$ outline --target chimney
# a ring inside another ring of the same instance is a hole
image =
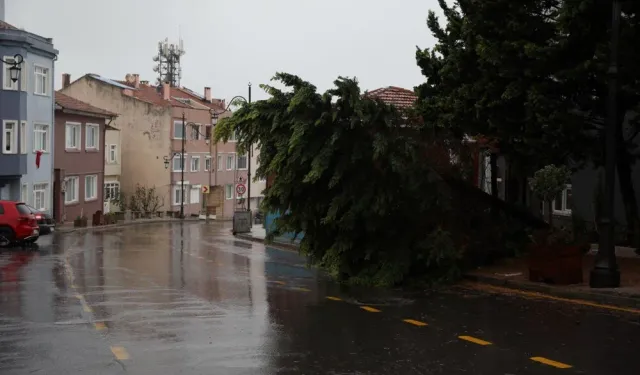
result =
[[[205,87],[204,90],[204,95],[205,101],[210,102],[212,102],[211,89],[210,87]]]
[[[70,78],[71,78],[70,74],[65,73],[63,74],[62,75],[62,87],[63,89],[68,87],[69,85],[70,87]]]
[[[162,85],[162,89],[163,99],[168,101],[169,99],[170,101],[170,85],[168,82],[164,82]]]
[[[140,85],[140,75],[138,74],[134,74],[132,75],[134,87],[137,89],[139,89]]]

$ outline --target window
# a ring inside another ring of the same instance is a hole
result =
[[[229,200],[233,199],[234,188],[233,184],[228,184],[226,185],[225,186],[225,199]]]
[[[18,84],[20,84],[22,90],[26,92],[27,86],[27,73],[26,62],[23,61],[20,66],[21,68],[20,81],[13,82],[11,79],[10,68],[13,66],[14,58],[13,56],[5,56],[4,60],[9,63],[4,63],[3,76],[3,88],[6,90],[18,90]]]
[[[104,200],[107,201],[116,200],[119,198],[120,192],[120,187],[119,182],[109,182],[104,184]]]
[[[67,123],[65,129],[65,149],[72,149],[81,150],[80,142],[81,138],[80,132],[81,134],[81,129],[80,124],[76,123]]]
[[[24,203],[29,203],[28,200],[28,185],[27,183],[23,183],[21,186],[21,196],[20,200]]]
[[[200,187],[196,186],[192,186],[190,190],[190,203],[192,204],[196,204],[200,203]]]
[[[107,159],[108,163],[117,163],[117,145],[115,144],[111,144],[110,146],[109,144],[109,149]]]
[[[183,186],[178,185],[173,187],[173,204],[176,205],[180,205],[185,195],[185,190]]]
[[[96,150],[98,149],[99,141],[99,125],[91,124],[87,124],[85,130],[85,149],[89,149]]]
[[[201,135],[202,131],[201,130],[202,126],[200,124],[196,124],[191,126],[191,140],[199,140],[202,138]]]
[[[46,211],[48,208],[47,196],[48,184],[46,183],[42,183],[38,184],[33,184],[33,205],[37,210],[42,211]]]
[[[198,172],[200,169],[200,157],[198,156],[193,156],[191,159],[191,172]]]
[[[226,169],[229,170],[233,170],[234,166],[235,155],[234,154],[231,154],[227,155]]]
[[[78,202],[79,190],[79,177],[67,177],[65,181],[65,204],[69,204]]]
[[[229,139],[227,140],[230,142],[236,142],[237,140],[237,135],[235,130],[234,130],[231,135]]]
[[[237,169],[240,170],[246,170],[248,165],[248,154],[243,155],[237,157]]]
[[[567,186],[556,198],[552,203],[553,207],[553,212],[556,214],[567,215],[571,214],[572,210],[572,189],[571,185],[567,185]]]
[[[212,129],[212,125],[205,125],[205,138],[206,140],[210,140],[211,139]]]
[[[183,138],[185,133],[184,130],[184,123],[181,121],[174,121],[174,139],[181,139]]]
[[[16,153],[17,133],[16,135],[17,122],[12,120],[5,120],[3,123],[3,153],[8,154],[12,154]]]
[[[35,66],[35,88],[34,93],[38,95],[49,95],[49,70],[50,69],[38,66]]]
[[[205,159],[205,171],[211,171],[211,158],[210,156],[206,156]]]
[[[217,158],[217,170],[219,171],[223,170],[223,157],[222,155],[218,155]]]
[[[20,151],[22,154],[26,154],[27,152],[28,137],[27,136],[27,124],[26,122],[22,122],[20,128]]]
[[[85,201],[89,200],[93,200],[97,199],[97,182],[98,180],[97,175],[88,175],[90,176],[85,176]]]
[[[49,143],[50,145],[50,126],[45,124],[34,124],[34,151],[38,151],[49,152],[50,148]]]
[[[187,155],[185,153],[184,158],[179,154],[178,154],[174,156],[173,161],[173,171],[175,172],[179,172],[183,170],[184,160],[182,159],[186,158]]]

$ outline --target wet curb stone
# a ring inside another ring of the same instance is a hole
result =
[[[255,237],[251,235],[247,234],[236,234],[235,237],[246,240],[254,242],[262,243],[269,246],[285,249],[286,250],[298,252],[299,249],[298,245],[279,241],[266,242],[264,238]]]
[[[57,233],[69,233],[78,232],[95,231],[99,231],[113,229],[135,225],[152,224],[172,222],[196,222],[201,220],[199,219],[185,218],[184,220],[178,219],[162,219],[154,220],[152,219],[148,220],[130,221],[132,222],[114,224],[98,226],[94,226],[78,228],[59,229],[55,228]]]
[[[543,293],[551,296],[575,300],[581,300],[596,303],[621,307],[640,308],[640,294],[624,294],[616,292],[612,290],[586,291],[580,290],[571,290],[560,287],[549,285],[501,279],[488,276],[467,274],[463,278],[467,280],[523,291]]]

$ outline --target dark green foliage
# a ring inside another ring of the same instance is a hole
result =
[[[259,144],[260,150],[257,179],[275,175],[274,184],[266,190],[263,209],[286,213],[276,222],[280,232],[305,232],[300,248],[316,264],[323,266],[338,278],[348,278],[353,283],[388,285],[400,283],[408,276],[428,276],[442,280],[456,278],[461,243],[451,231],[455,218],[450,212],[450,192],[424,157],[425,145],[407,125],[415,121],[410,115],[384,103],[364,97],[355,80],[342,78],[335,81],[335,87],[323,94],[317,93],[314,86],[293,75],[278,74],[274,77],[288,89],[283,91],[271,86],[261,86],[271,95],[270,99],[243,106],[230,118],[221,121],[216,130],[216,138],[225,140],[235,128],[240,148],[244,148],[253,143]]]

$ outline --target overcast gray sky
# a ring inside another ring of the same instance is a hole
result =
[[[430,47],[434,42],[426,25],[428,9],[439,10],[436,0],[134,0],[6,0],[6,21],[34,33],[54,39],[55,46],[60,52],[56,70],[57,88],[62,72],[70,73],[73,81],[85,73],[95,73],[109,77],[123,79],[126,73],[139,73],[143,80],[155,81],[152,58],[157,50],[157,43],[166,38],[176,42],[181,33],[187,55],[182,57],[183,74],[182,85],[201,93],[204,86],[211,86],[214,97],[227,99],[238,94],[246,95],[246,82],[254,83],[254,99],[267,97],[256,85],[268,82],[275,72],[282,71],[299,75],[325,91],[338,75],[358,77],[362,88],[370,90],[385,86],[399,86],[409,88],[421,83],[423,79],[415,63],[415,46]]]

